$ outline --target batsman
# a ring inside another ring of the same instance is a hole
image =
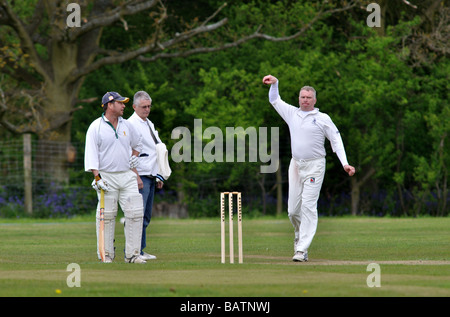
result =
[[[293,261],[301,262],[308,261],[308,251],[316,231],[318,222],[317,203],[325,174],[326,152],[324,145],[326,137],[330,142],[332,149],[338,157],[345,171],[350,176],[354,176],[355,168],[348,164],[345,149],[339,131],[329,116],[315,108],[316,101],[316,90],[310,86],[305,86],[300,89],[299,96],[299,107],[295,107],[284,102],[279,95],[278,84],[278,79],[270,74],[263,78],[263,84],[270,85],[269,96],[269,101],[278,113],[288,125],[290,132],[292,157],[290,163],[288,173],[289,184],[288,201],[288,214],[294,229],[294,252]]]
[[[141,240],[143,221],[143,200],[138,188],[136,167],[138,163],[138,156],[142,149],[141,137],[130,123],[122,117],[125,105],[130,99],[115,92],[107,92],[102,99],[103,114],[91,123],[86,134],[85,157],[85,171],[93,173],[94,177],[92,187],[97,190],[99,200],[96,216],[96,226],[98,245],[97,255],[104,263],[112,262],[115,257],[114,237],[115,231],[115,222],[119,203],[125,215],[125,262],[132,263],[146,263],[140,256]],[[105,201],[101,201],[103,191]],[[102,245],[102,237],[104,237],[104,245]],[[99,231],[104,227],[104,233]],[[104,255],[101,253],[104,246]]]

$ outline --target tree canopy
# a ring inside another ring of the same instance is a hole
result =
[[[381,27],[370,28],[367,24],[369,1],[231,1],[227,3],[215,0],[191,1],[78,1],[81,8],[81,26],[72,28],[65,26],[68,13],[64,2],[38,0],[18,2],[2,0],[0,6],[0,69],[0,124],[13,133],[33,132],[40,138],[83,143],[87,127],[100,113],[99,100],[106,91],[114,90],[130,97],[138,90],[148,90],[153,100],[151,118],[169,149],[179,140],[171,138],[175,127],[186,127],[193,131],[195,119],[202,119],[203,129],[216,126],[225,134],[226,127],[279,127],[280,173],[260,174],[260,162],[231,163],[227,162],[172,162],[174,173],[167,185],[195,214],[208,215],[216,209],[215,193],[232,187],[247,192],[249,210],[267,212],[272,200],[285,201],[287,168],[290,157],[289,134],[285,124],[268,103],[268,88],[261,84],[261,78],[270,72],[280,80],[280,92],[284,100],[296,106],[299,87],[309,85],[316,87],[319,109],[329,114],[341,131],[350,164],[357,168],[357,174],[351,179],[345,176],[339,162],[327,143],[327,175],[322,191],[320,213],[327,214],[416,215],[421,214],[448,215],[449,118],[448,87],[450,69],[448,60],[449,20],[450,10],[444,1],[379,1],[381,12]],[[212,136],[202,140],[203,147],[213,140]],[[132,114],[129,106],[124,117]]]

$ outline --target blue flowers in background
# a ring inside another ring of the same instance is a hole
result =
[[[97,203],[96,193],[91,188],[81,187],[64,187],[52,185],[49,192],[33,193],[33,212],[31,217],[36,218],[69,218],[78,215],[94,213]],[[5,185],[0,187],[0,217],[5,218],[19,218],[27,216],[25,210],[23,188],[19,188]]]

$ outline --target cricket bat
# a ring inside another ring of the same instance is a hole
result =
[[[100,202],[99,227],[98,248],[102,262],[105,262],[105,251],[104,230],[104,191],[102,188],[101,190]]]

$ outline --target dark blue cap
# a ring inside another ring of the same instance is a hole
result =
[[[102,101],[102,107],[108,103],[113,101],[117,101],[121,102],[126,103],[130,100],[129,99],[128,97],[122,97],[119,93],[115,92],[108,92],[103,96]]]

